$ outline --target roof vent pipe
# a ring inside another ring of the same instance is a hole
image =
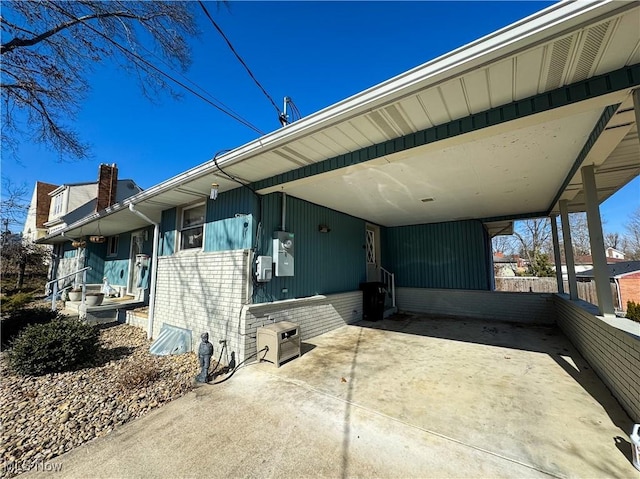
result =
[[[133,204],[129,204],[129,210],[139,216],[150,224],[154,225],[154,232],[152,250],[152,271],[150,288],[149,299],[148,328],[147,335],[148,339],[151,339],[153,335],[153,327],[156,291],[157,271],[158,250],[159,238],[159,230],[160,226],[159,223],[154,222],[141,212],[135,209]]]

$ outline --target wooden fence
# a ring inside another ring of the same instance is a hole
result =
[[[556,278],[549,277],[545,278],[531,277],[495,277],[496,291],[520,292],[553,293],[557,293],[558,291]],[[583,300],[595,305],[598,305],[595,281],[588,282],[578,282],[578,297]],[[610,283],[614,307],[618,305],[618,293],[615,283]],[[569,290],[568,281],[564,281],[564,291],[568,294]]]

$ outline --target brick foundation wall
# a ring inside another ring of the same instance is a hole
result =
[[[402,287],[396,289],[396,305],[401,310],[411,312],[448,316],[455,316],[532,324],[555,324],[555,312],[552,293],[524,293],[468,290],[409,288]]]
[[[564,333],[587,361],[634,421],[640,424],[640,327],[637,335],[631,334],[613,326],[610,322],[630,321],[622,318],[612,319],[603,319],[594,315],[598,311],[589,312],[590,307],[587,303],[570,301],[560,296],[555,296],[557,322]]]
[[[243,328],[245,333],[244,340],[244,351],[245,357],[256,352],[256,331],[259,327],[281,321],[288,321],[299,324],[301,337],[303,341],[338,328],[347,324],[351,324],[362,319],[362,291],[344,293],[324,296],[320,295],[307,298],[249,305],[245,307],[242,319]]]
[[[236,250],[234,251],[212,252],[192,251],[158,258],[157,287],[154,314],[153,338],[157,337],[163,323],[192,331],[192,349],[197,351],[201,333],[208,332],[210,341],[214,346],[214,356],[218,356],[220,349],[219,340],[227,339],[227,353],[235,352],[238,361],[243,347],[239,333],[239,326],[241,307],[249,300],[249,250]],[[223,362],[229,358],[223,358]]]

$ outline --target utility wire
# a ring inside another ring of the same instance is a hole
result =
[[[114,45],[124,53],[133,57],[161,75],[167,78],[204,101],[212,106],[222,112],[261,135],[265,133],[247,121],[237,115],[232,113],[221,107],[194,90],[157,67],[139,55],[129,50],[117,42],[85,22],[81,22],[84,26]],[[71,18],[76,18],[60,7],[59,5],[52,3],[53,7],[54,6],[64,14]]]
[[[154,53],[146,48],[142,45],[140,45],[140,48],[159,61],[168,68],[181,77],[186,81],[202,92],[214,101],[220,105],[227,110],[240,118],[242,118],[240,114],[235,111],[230,107],[215,97],[209,92],[199,85],[187,77],[183,74],[173,69],[173,67],[159,56]],[[249,123],[247,119],[247,123]]]
[[[272,98],[258,81],[247,65],[237,52],[231,43],[222,30],[218,25],[213,19],[206,8],[204,4],[201,0],[198,0],[198,2],[208,18],[212,24],[224,39],[231,50],[239,61],[245,68],[249,75],[267,98],[271,103],[276,110],[279,116],[281,113],[280,109]]]

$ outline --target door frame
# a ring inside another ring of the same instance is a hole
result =
[[[137,292],[137,279],[140,267],[136,262],[136,254],[142,254],[142,247],[144,240],[144,230],[140,230],[132,233],[131,232],[129,262],[129,272],[127,284],[127,294],[130,295],[136,296]],[[134,246],[139,245],[139,251],[134,252]],[[135,239],[139,237],[139,241]]]
[[[380,227],[374,224],[366,223],[365,228],[365,250],[366,272],[366,278],[367,282],[380,281],[381,252],[380,243]]]

